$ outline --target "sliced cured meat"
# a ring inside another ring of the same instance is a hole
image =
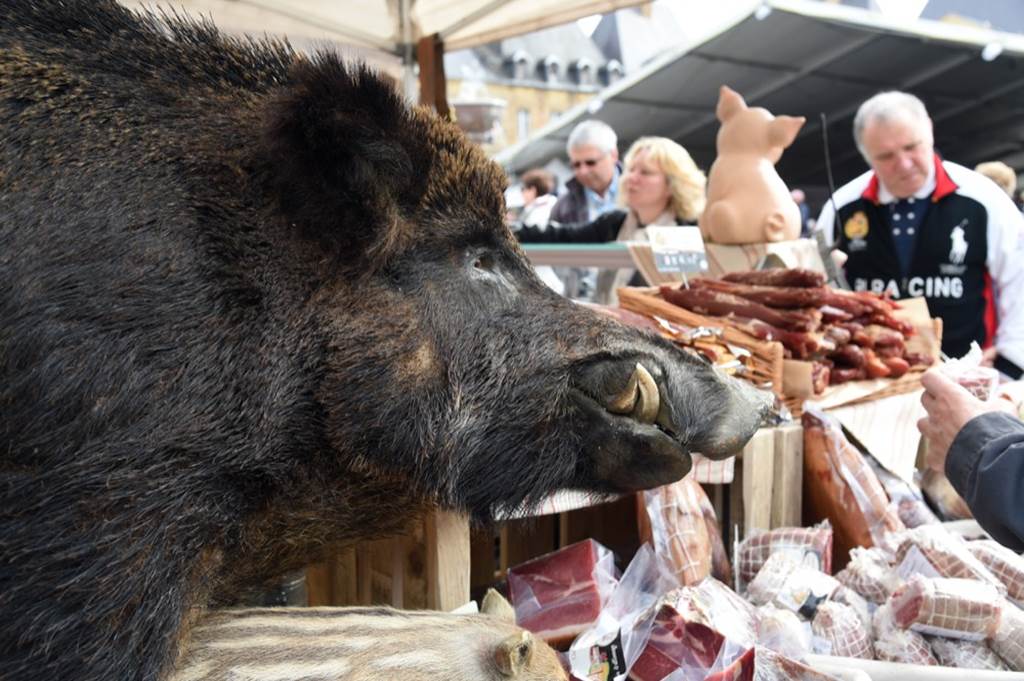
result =
[[[681,667],[707,670],[713,665],[726,638],[703,623],[688,621],[670,605],[662,605],[655,618],[646,646],[630,670],[629,677],[635,681],[659,681]]]
[[[614,562],[612,552],[593,540],[585,540],[508,569],[509,591],[516,615],[516,623],[556,647],[564,646],[595,621],[615,585]]]

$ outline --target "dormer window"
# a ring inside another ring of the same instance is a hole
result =
[[[624,76],[624,70],[622,65],[618,60],[612,59],[607,62],[601,69],[604,77],[605,83],[609,85],[618,81]]]
[[[579,58],[573,65],[573,70],[576,81],[579,85],[585,86],[594,85],[596,80],[595,68],[592,62],[588,59],[584,58]]]
[[[560,58],[554,55],[548,55],[540,64],[541,75],[547,82],[552,82],[556,81],[560,78],[562,70],[562,63]]]
[[[510,63],[511,77],[515,80],[525,80],[529,79],[532,61],[529,54],[523,50],[516,50],[510,58]]]

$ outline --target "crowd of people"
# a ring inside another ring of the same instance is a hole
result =
[[[868,166],[868,171],[837,189],[813,219],[802,190],[794,189],[793,198],[801,210],[802,237],[820,230],[852,287],[897,298],[924,297],[931,315],[943,319],[942,353],[950,357],[964,356],[973,342],[985,349],[983,363],[999,370],[1003,380],[1021,380],[1024,367],[1024,215],[1015,199],[1018,174],[1001,162],[982,163],[973,170],[941,157],[934,148],[933,124],[922,101],[908,92],[883,92],[862,103],[854,117],[853,140]],[[620,164],[616,134],[607,124],[591,119],[575,127],[566,148],[573,174],[559,199],[531,190],[515,233],[522,242],[597,242],[646,240],[647,225],[695,225],[705,205],[706,177],[683,147],[664,137],[642,137],[632,144]],[[1024,423],[998,403],[984,403],[934,369],[923,376],[925,416],[917,425],[930,442],[929,465],[944,470],[987,531],[1016,550],[1024,550],[1024,516],[1017,510],[1024,501]],[[634,271],[601,273],[591,297],[598,302],[610,302],[617,286],[641,283]],[[548,220],[535,219],[543,211]]]

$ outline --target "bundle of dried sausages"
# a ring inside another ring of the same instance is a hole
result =
[[[897,306],[892,300],[867,292],[851,292],[827,287],[821,273],[803,269],[775,269],[771,270],[728,273],[720,279],[701,278],[691,281],[689,288],[662,286],[659,292],[665,300],[696,313],[725,318],[727,323],[759,339],[781,342],[789,357],[815,362],[815,390],[827,383],[832,385],[852,380],[887,377],[899,378],[913,366],[931,364],[931,359],[906,351],[905,338],[915,332],[910,324],[893,316]]]

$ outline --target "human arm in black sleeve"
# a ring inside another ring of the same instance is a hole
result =
[[[957,491],[964,498],[979,524],[996,540],[1017,552],[1024,551],[1024,422],[1007,413],[992,412],[979,415],[967,422],[954,439],[946,459],[945,468],[947,476]]]
[[[548,224],[546,228],[523,226],[513,230],[518,240],[523,243],[602,243],[615,240],[627,214],[625,211],[613,210],[600,216],[593,221],[582,223],[561,224],[553,222]]]

